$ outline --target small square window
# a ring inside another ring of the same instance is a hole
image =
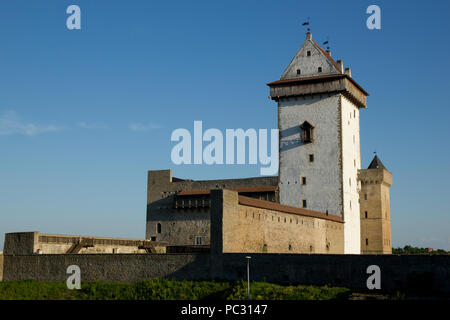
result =
[[[311,51],[307,51],[307,56],[311,56]]]
[[[151,241],[156,241],[156,236],[152,236],[151,239]]]
[[[307,201],[306,200],[302,200],[302,207],[305,208],[307,207]]]
[[[301,74],[301,70],[299,69],[296,70],[298,76],[299,75]]]
[[[314,156],[315,155],[311,154],[309,156],[309,162],[314,162]]]

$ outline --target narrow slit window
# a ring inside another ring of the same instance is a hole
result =
[[[368,217],[368,213],[369,212],[365,211],[365,216],[366,220]]]
[[[309,162],[314,162],[314,154],[310,154],[309,157]]]
[[[203,244],[203,240],[202,236],[196,236],[195,239],[195,244],[197,245],[201,245]]]
[[[368,238],[366,238],[366,246],[368,246],[369,242]]]
[[[157,226],[157,233],[160,234],[161,232],[161,223],[158,223]]]
[[[302,185],[306,185],[306,177],[302,177]]]
[[[306,200],[302,200],[302,207],[305,208],[307,207],[307,201]]]

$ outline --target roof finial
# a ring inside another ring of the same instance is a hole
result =
[[[329,41],[329,37],[327,35],[327,40],[322,43],[323,45],[327,45],[327,51],[330,51]]]
[[[310,24],[310,17],[308,17],[306,22],[303,23],[302,26],[308,26],[307,28],[307,32],[310,33],[311,30],[309,26],[311,25]]]

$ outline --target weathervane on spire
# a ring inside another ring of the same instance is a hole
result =
[[[308,26],[307,31],[310,32],[310,26],[309,28],[310,24],[310,17],[308,17],[306,22],[303,23],[302,26]]]
[[[327,40],[322,43],[323,45],[327,45],[327,51],[331,50],[330,49],[329,42],[329,38],[327,35]]]

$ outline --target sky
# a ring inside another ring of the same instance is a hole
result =
[[[170,156],[174,143],[170,141],[172,131],[178,128],[193,130],[193,120],[202,120],[204,128],[277,128],[276,103],[269,99],[268,81],[277,81],[305,39],[305,28],[300,25],[310,17],[313,40],[320,43],[328,39],[333,57],[352,69],[352,77],[369,93],[367,109],[361,111],[361,151],[363,168],[368,166],[375,150],[393,177],[391,192],[392,247],[415,246],[450,249],[450,126],[449,78],[450,66],[450,2],[446,1],[209,1],[152,1],[17,0],[0,2],[0,251],[6,232],[35,231],[46,233],[138,238],[145,238],[147,170],[172,169],[175,177],[197,179],[233,178],[260,176],[260,165],[174,165]],[[81,10],[81,30],[70,30],[66,28],[67,6],[77,4]],[[374,3],[381,8],[381,30],[368,30],[366,8]]]

